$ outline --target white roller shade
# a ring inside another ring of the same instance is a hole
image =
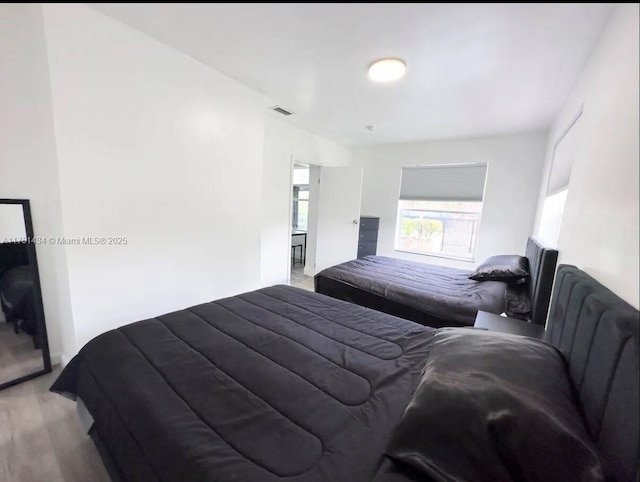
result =
[[[487,164],[462,164],[458,165],[420,167],[402,167],[402,174],[400,200],[453,201],[482,201],[487,168]]]

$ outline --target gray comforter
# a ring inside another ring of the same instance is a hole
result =
[[[429,351],[433,330],[407,321],[313,293],[286,286],[275,286],[190,308],[112,330],[94,339],[67,365],[51,390],[82,399],[95,420],[96,429],[124,478],[131,481],[354,482],[370,482],[383,460],[383,451],[412,394]]]
[[[469,271],[378,256],[367,257],[343,263],[327,269],[316,275],[316,291],[341,299],[369,307],[431,326],[464,325],[473,326],[478,309],[499,314],[504,312],[507,283],[488,281],[479,282],[469,279]]]

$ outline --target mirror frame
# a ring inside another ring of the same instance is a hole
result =
[[[35,246],[35,238],[33,228],[30,204],[30,201],[25,199],[0,199],[0,204],[22,205],[27,240],[26,243],[29,262],[32,269],[35,311],[37,327],[42,330],[42,339],[40,340],[44,369],[25,375],[9,381],[0,383],[0,390],[4,389],[34,378],[51,372],[52,370],[44,312],[40,279]]]

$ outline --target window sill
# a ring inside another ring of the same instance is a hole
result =
[[[440,258],[444,259],[448,259],[465,262],[471,263],[475,263],[475,257],[470,258],[446,254],[428,253],[406,250],[394,248],[394,251],[399,252],[413,254],[422,256]]]

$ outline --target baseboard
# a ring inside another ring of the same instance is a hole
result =
[[[53,365],[57,365],[63,363],[63,365],[67,364],[63,362],[61,353],[52,353],[50,354],[51,364]]]
[[[62,354],[58,355],[59,358],[58,363],[61,364],[62,368],[63,368],[69,363],[70,359],[65,356],[64,354]],[[52,364],[56,364],[53,360],[53,355],[52,358]]]

